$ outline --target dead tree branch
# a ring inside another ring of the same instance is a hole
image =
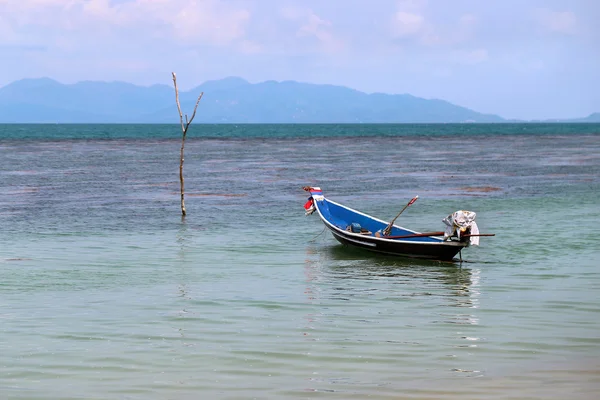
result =
[[[184,152],[185,141],[188,129],[194,118],[196,114],[197,108],[201,99],[203,95],[203,92],[201,92],[196,102],[191,118],[188,119],[187,113],[185,116],[185,124],[181,109],[177,84],[175,72],[172,72],[172,76],[174,84],[176,101],[179,115],[182,132],[182,141],[180,153],[180,164],[179,171],[180,179],[181,201],[181,206],[182,216],[186,217],[186,212],[184,200],[184,179],[183,174]]]

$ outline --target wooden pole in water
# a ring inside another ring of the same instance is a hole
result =
[[[184,179],[183,174],[184,152],[185,141],[187,132],[190,125],[195,117],[197,108],[200,101],[203,95],[203,92],[201,92],[196,102],[191,118],[188,119],[187,113],[185,116],[185,124],[184,122],[183,115],[181,109],[175,72],[172,72],[172,77],[174,85],[175,91],[176,102],[179,114],[181,127],[182,131],[182,142],[180,152],[180,165],[179,170],[180,182],[181,202],[181,206],[182,216],[185,217],[186,215],[186,210],[184,200]]]

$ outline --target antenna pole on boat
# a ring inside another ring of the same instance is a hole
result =
[[[408,202],[404,207],[397,215],[387,226],[383,231],[383,235],[387,237],[390,233],[393,225],[396,219],[411,205],[420,197],[417,195]]]

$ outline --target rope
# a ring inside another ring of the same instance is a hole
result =
[[[325,233],[326,228],[324,227],[322,231],[312,239],[307,242],[312,243],[314,243],[319,236],[323,234],[324,231]]]

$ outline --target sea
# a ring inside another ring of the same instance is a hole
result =
[[[179,174],[182,128],[177,125],[0,125],[0,399],[144,399],[463,399],[599,399],[600,387],[600,124],[519,123],[505,124],[191,125],[185,142],[183,171],[187,217],[181,217]],[[480,232],[495,234],[462,251],[462,261],[441,262],[377,255],[345,247],[334,240],[316,214],[305,216],[303,205],[308,197],[302,186],[320,186],[327,198],[389,221],[417,194],[420,199],[402,213],[395,224],[419,231],[444,230],[442,219],[457,210],[475,211]]]

